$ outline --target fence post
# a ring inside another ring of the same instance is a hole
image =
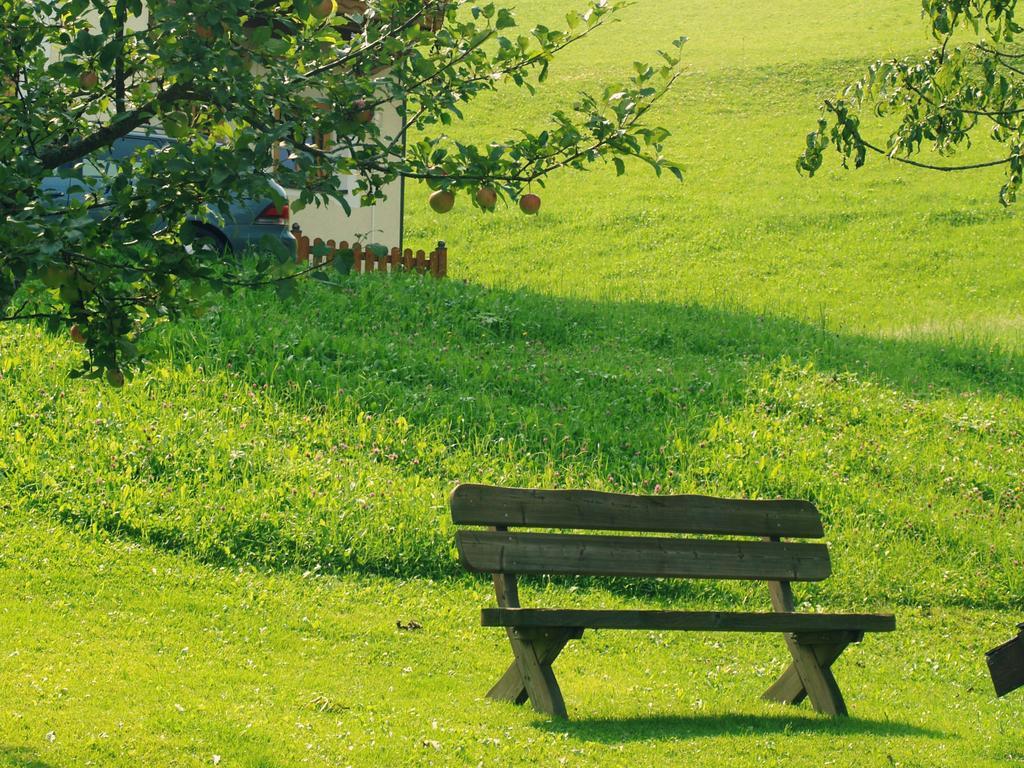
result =
[[[445,241],[438,241],[437,254],[438,265],[436,275],[439,278],[444,278],[447,274],[447,250]]]
[[[292,224],[291,232],[296,241],[296,263],[300,264],[304,261],[308,261],[309,255],[309,239],[303,235],[300,225],[297,222]]]

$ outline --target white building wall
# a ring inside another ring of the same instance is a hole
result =
[[[396,180],[385,188],[385,199],[379,200],[372,206],[360,206],[358,199],[350,199],[352,210],[348,215],[339,203],[332,201],[328,204],[319,206],[312,204],[300,211],[293,211],[292,221],[300,226],[304,234],[312,238],[333,239],[337,241],[360,242],[364,244],[380,244],[389,247],[402,247],[402,180]],[[384,138],[396,135],[401,129],[402,121],[396,105],[384,105],[375,110],[374,120]],[[297,190],[289,190],[290,197],[295,200],[299,194]],[[355,183],[350,183],[347,188],[351,189]]]

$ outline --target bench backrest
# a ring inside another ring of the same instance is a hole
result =
[[[759,580],[770,581],[817,581],[829,577],[832,568],[825,544],[781,542],[781,538],[821,538],[824,534],[819,513],[811,502],[795,500],[740,500],[695,496],[640,496],[581,490],[536,490],[462,484],[450,496],[452,519],[456,525],[486,526],[492,530],[458,530],[456,540],[461,562],[469,571],[499,574],[550,574]],[[510,532],[508,528],[527,528],[757,537],[753,540],[624,535]]]

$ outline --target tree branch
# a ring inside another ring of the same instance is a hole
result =
[[[844,123],[854,131],[857,143],[866,148],[891,160],[915,167],[943,172],[955,172],[980,169],[1005,165],[1011,162],[1013,158],[1005,158],[998,160],[952,166],[936,165],[917,161],[897,155],[865,140],[857,130],[844,121]],[[842,121],[841,113],[830,100],[825,100],[825,106]]]
[[[39,155],[39,159],[44,169],[51,170],[69,162],[86,156],[135,130],[157,114],[160,106],[179,100],[189,95],[189,89],[183,83],[175,83],[164,90],[155,98],[143,106],[131,112],[127,112],[90,135]]]

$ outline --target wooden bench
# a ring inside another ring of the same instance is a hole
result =
[[[453,522],[459,526],[487,526],[487,530],[458,529],[456,539],[461,562],[469,571],[492,574],[498,607],[482,609],[482,626],[505,627],[515,660],[487,696],[520,704],[529,699],[536,710],[565,718],[567,710],[551,665],[568,642],[581,637],[585,629],[615,629],[782,632],[793,662],[764,694],[763,699],[795,704],[808,697],[816,711],[831,715],[847,715],[847,708],[830,667],[849,644],[861,641],[865,632],[895,630],[893,615],[795,613],[791,581],[823,581],[832,571],[826,544],[784,542],[784,538],[823,538],[824,532],[818,511],[810,502],[782,500],[735,500],[696,496],[636,496],[580,490],[557,491],[505,488],[465,484],[454,489],[450,501]],[[576,610],[520,607],[516,576],[536,574],[623,577],[665,577],[767,581],[774,612],[723,612],[660,610]],[[754,540],[668,536],[510,532],[510,528],[566,529],[750,537]]]

